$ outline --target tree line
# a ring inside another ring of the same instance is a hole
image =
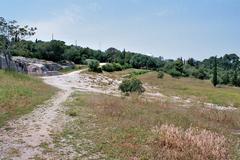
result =
[[[0,50],[6,57],[10,57],[10,55],[17,56],[23,56],[25,57],[43,59],[58,62],[66,60],[75,62],[77,64],[86,64],[88,59],[94,59],[100,62],[106,62],[112,64],[105,66],[104,71],[111,71],[118,70],[118,68],[132,68],[154,70],[167,73],[174,77],[192,77],[204,80],[207,79],[211,79],[215,87],[218,84],[232,85],[240,87],[240,79],[239,75],[240,69],[240,63],[238,55],[234,54],[227,54],[218,58],[213,56],[202,61],[196,60],[193,57],[186,60],[179,58],[176,60],[166,60],[161,57],[156,57],[148,56],[144,54],[127,51],[125,49],[122,51],[114,48],[110,48],[105,51],[91,49],[87,47],[83,47],[71,45],[66,45],[64,41],[56,40],[45,42],[40,40],[30,41],[24,40],[25,37],[34,35],[37,28],[26,26],[19,26],[16,21],[6,21],[4,18],[0,17]]]

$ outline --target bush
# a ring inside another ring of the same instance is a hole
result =
[[[103,68],[99,67],[93,72],[102,73],[102,69]]]
[[[107,64],[102,66],[102,70],[106,71],[107,72],[121,71],[122,70],[122,66],[118,63],[109,63]]]
[[[167,72],[171,75],[171,76],[176,78],[177,77],[181,77],[182,75],[183,74],[175,69],[172,69]]]
[[[113,72],[114,70],[113,64],[109,63],[107,64],[106,64],[102,66],[102,70],[108,72]]]
[[[164,77],[164,73],[161,71],[158,72],[158,77],[159,79],[163,79]]]
[[[124,93],[134,92],[143,93],[145,90],[143,86],[142,87],[142,83],[139,79],[133,78],[129,79],[122,80],[124,81],[120,84],[119,89],[120,90]]]
[[[115,71],[122,71],[122,66],[118,63],[113,63],[114,72]]]
[[[100,65],[99,61],[93,59],[89,59],[88,61],[87,59],[88,66],[90,71],[97,72],[99,69],[99,63]]]
[[[198,69],[194,70],[194,73],[193,71],[192,76],[198,79],[205,80],[203,79],[208,79],[209,78],[207,74],[204,70],[205,69],[199,69],[197,70]]]
[[[122,69],[127,69],[132,68],[132,65],[127,63],[126,62],[123,66],[122,64]]]

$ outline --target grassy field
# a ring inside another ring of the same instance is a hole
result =
[[[158,87],[160,92],[166,95],[173,96],[177,96],[185,98],[189,98],[190,97],[201,101],[208,102],[221,105],[229,105],[233,106],[238,107],[240,106],[240,88],[236,88],[227,86],[223,86],[216,88],[214,88],[210,81],[206,80],[200,80],[192,78],[183,78],[177,79],[165,74],[164,78],[162,79],[158,79],[157,77],[157,73],[155,72],[151,72],[140,76],[140,79],[144,82],[154,86]]]
[[[203,159],[239,159],[237,148],[239,137],[232,134],[232,130],[238,130],[240,126],[240,118],[238,110],[233,112],[218,111],[195,106],[188,108],[179,107],[178,104],[158,101],[148,101],[135,95],[127,98],[116,97],[99,94],[76,93],[71,100],[65,104],[71,108],[66,113],[76,119],[67,124],[65,130],[55,138],[55,142],[60,146],[62,142],[62,138],[67,142],[67,146],[73,146],[81,156],[75,159],[83,159],[87,156],[102,153],[105,159],[132,159],[136,160],[153,159],[176,159],[180,160]],[[84,150],[86,154],[79,153]]]
[[[173,78],[169,75],[165,74],[164,78],[162,79],[157,78],[157,72],[151,72],[144,70],[132,69],[128,69],[123,71],[110,73],[104,73],[104,75],[114,79],[125,78],[131,76],[136,76],[144,82],[152,86],[157,87],[157,89],[152,90],[155,92],[159,92],[165,95],[170,96],[176,96],[181,97],[184,99],[190,98],[197,101],[206,102],[222,105],[238,107],[240,106],[240,88],[233,87],[227,86],[221,86],[216,88],[214,87],[213,86],[209,80],[201,80],[193,78]],[[138,74],[138,73],[142,73],[143,74]]]
[[[15,118],[21,115],[31,112],[35,106],[42,103],[46,100],[48,99],[55,93],[56,89],[49,86],[43,83],[40,79],[36,78],[26,75],[18,73],[0,70],[0,127],[3,126],[6,121],[10,119]]]

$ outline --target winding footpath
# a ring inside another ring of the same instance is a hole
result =
[[[85,74],[79,74],[86,70],[77,71],[62,75],[47,77],[43,77],[44,82],[55,87],[59,88],[60,90],[55,96],[48,101],[41,105],[37,107],[34,111],[15,120],[9,121],[6,126],[0,129],[0,159],[6,159],[21,160],[34,159],[38,156],[44,155],[41,145],[48,143],[52,141],[51,135],[56,132],[61,131],[68,118],[64,113],[64,109],[63,104],[71,95],[75,91],[93,92],[102,93],[109,93],[117,91],[118,82],[112,80],[105,77],[91,77],[91,75]],[[105,89],[101,88],[97,82],[103,82],[112,84]]]

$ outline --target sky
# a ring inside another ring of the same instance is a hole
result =
[[[120,50],[126,49],[127,50],[152,55],[157,57],[161,56],[166,59],[173,58],[173,59],[181,57],[186,58],[192,57],[199,60],[217,55],[221,56],[225,54],[233,53],[240,54],[240,0],[2,0],[0,6],[0,16],[10,20],[16,20],[21,24],[27,24],[38,28],[37,32],[33,39],[38,39],[47,41],[51,40],[53,34],[55,39],[64,41],[68,44],[73,44],[77,43],[79,46],[105,50],[110,47],[114,47]]]

